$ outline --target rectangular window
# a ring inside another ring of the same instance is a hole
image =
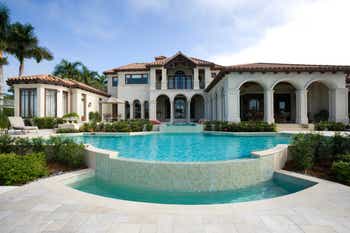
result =
[[[25,118],[29,118],[37,116],[37,89],[20,89],[20,116]]]
[[[117,87],[118,85],[118,77],[112,77],[112,85],[113,87]]]
[[[63,92],[62,96],[63,110],[63,115],[67,114],[69,112],[68,109],[68,92],[64,91]]]
[[[57,90],[45,89],[45,116],[50,117],[56,117],[57,115]]]
[[[148,74],[126,74],[125,76],[126,84],[148,84]]]

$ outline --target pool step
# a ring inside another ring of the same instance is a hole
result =
[[[161,132],[174,133],[181,132],[181,133],[185,132],[189,133],[190,132],[195,133],[204,131],[203,130],[203,125],[199,124],[194,124],[196,123],[190,124],[174,124],[164,123],[166,124],[161,124],[159,127],[159,131]]]
[[[314,125],[312,124],[305,124],[307,125],[301,124],[295,124],[287,123],[285,124],[276,124],[277,131],[310,131],[314,130]]]

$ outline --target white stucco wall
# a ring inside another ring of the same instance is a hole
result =
[[[81,116],[83,109],[83,105],[81,104],[81,100],[82,94],[86,94],[87,98],[87,121],[89,112],[94,112],[99,111],[99,99],[105,98],[105,96],[100,95],[80,89],[75,88],[71,89],[66,87],[57,85],[41,84],[15,84],[14,87],[15,116],[19,116],[20,112],[20,88],[37,88],[37,117],[45,117],[45,89],[52,89],[57,91],[57,117],[62,117],[64,112],[63,109],[63,91],[68,92],[68,111],[77,113]],[[102,105],[103,109],[103,112],[106,112],[108,107],[106,105]]]

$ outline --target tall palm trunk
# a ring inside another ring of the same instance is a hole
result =
[[[0,64],[0,110],[4,109],[3,108],[3,95],[4,81],[3,66],[4,65]],[[0,50],[0,60],[2,60],[3,56],[3,51]]]
[[[24,69],[24,60],[22,60],[24,59],[20,60],[19,71],[19,77],[21,77],[23,73]]]

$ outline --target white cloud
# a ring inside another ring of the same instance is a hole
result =
[[[317,0],[315,1],[300,1],[296,4],[287,8],[284,13],[287,19],[284,24],[266,29],[261,38],[253,44],[236,52],[230,52],[213,56],[210,58],[220,64],[228,65],[232,64],[256,62],[274,62],[297,63],[339,64],[350,64],[350,32],[348,29],[348,11],[350,8],[350,1],[346,0]],[[233,37],[237,35],[230,35]]]

